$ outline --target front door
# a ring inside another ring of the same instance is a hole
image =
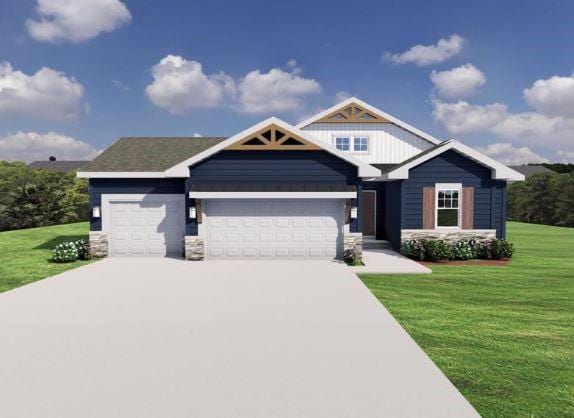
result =
[[[363,236],[375,236],[375,221],[376,191],[362,191],[362,211],[361,220],[362,230]]]

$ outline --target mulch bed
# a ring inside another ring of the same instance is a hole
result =
[[[506,266],[510,263],[510,259],[502,259],[498,260],[486,259],[473,259],[471,260],[452,260],[441,262],[418,261],[418,263],[428,267],[440,265],[447,265],[459,266],[470,265],[474,266],[478,265],[489,266]]]

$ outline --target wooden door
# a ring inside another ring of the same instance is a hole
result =
[[[362,191],[362,205],[361,220],[362,232],[364,236],[375,236],[375,209],[376,191]]]

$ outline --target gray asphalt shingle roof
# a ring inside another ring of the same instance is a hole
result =
[[[223,137],[127,137],[120,139],[91,162],[81,168],[83,172],[158,172],[163,171],[227,139]]]
[[[522,174],[527,178],[535,174],[543,173],[552,174],[556,174],[556,172],[544,166],[538,165],[520,165],[516,166],[508,166],[512,169]]]
[[[59,172],[65,173],[78,170],[90,161],[35,161],[27,165],[30,169],[38,169]]]

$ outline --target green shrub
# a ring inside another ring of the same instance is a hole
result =
[[[452,245],[451,250],[452,254],[451,255],[451,259],[456,260],[468,260],[474,258],[474,254],[473,249],[469,241],[458,241]]]
[[[452,255],[451,246],[450,244],[443,240],[424,240],[425,254],[425,259],[429,261],[434,261],[434,262],[446,260],[450,259]]]
[[[494,259],[511,258],[515,251],[513,244],[503,239],[496,239],[491,241],[490,246],[491,244],[491,257]]]
[[[409,258],[420,261],[424,260],[425,256],[425,250],[424,241],[420,240],[407,240],[402,243],[401,248],[401,254]]]
[[[85,239],[81,239],[74,242],[73,243],[76,248],[78,252],[78,258],[81,260],[87,260],[91,259],[91,255],[89,243]]]
[[[344,255],[344,259],[345,263],[351,266],[360,266],[364,265],[364,264],[360,255],[359,247],[355,245],[350,249],[345,250]]]
[[[79,256],[77,247],[75,246],[74,242],[63,242],[65,243],[58,244],[55,248],[53,252],[53,261],[57,263],[64,263],[73,262],[77,260]]]

